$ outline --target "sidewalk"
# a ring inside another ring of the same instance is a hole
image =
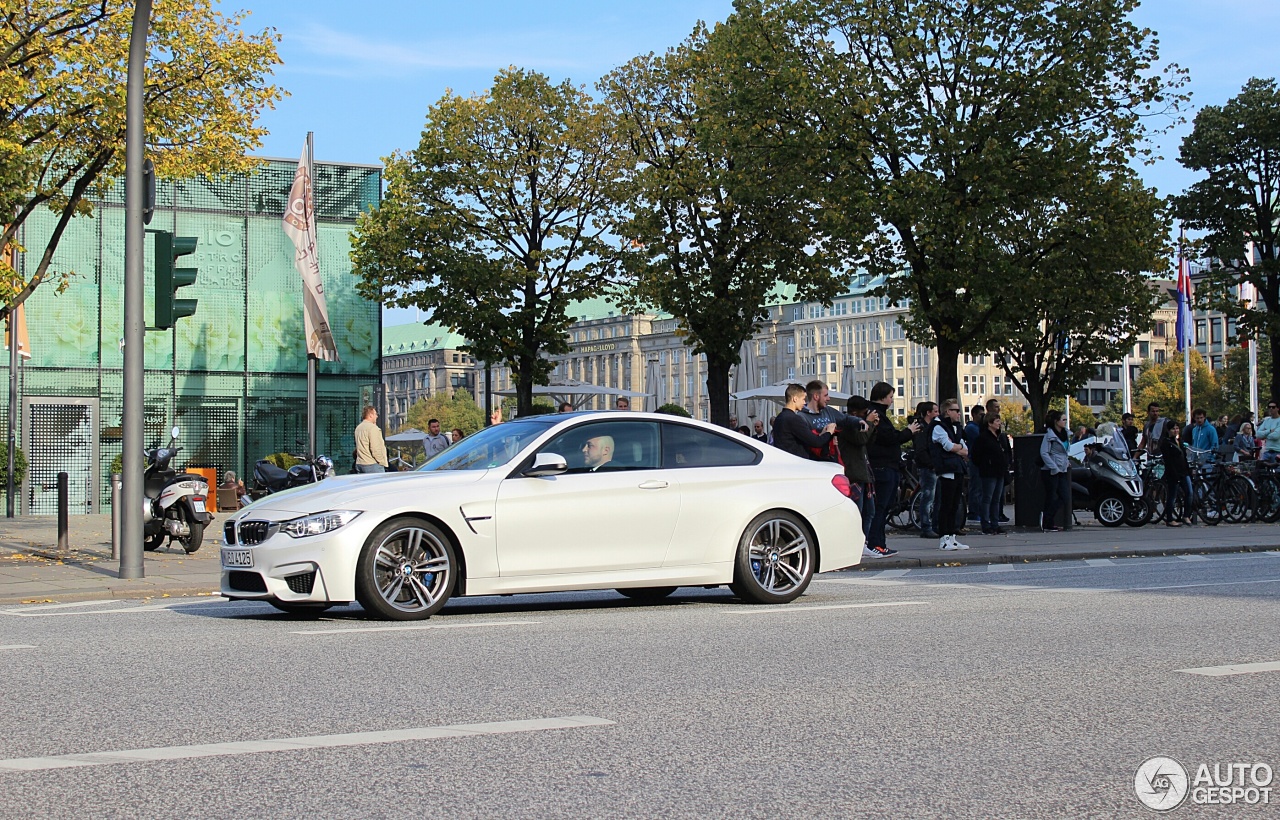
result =
[[[107,599],[217,595],[220,582],[220,523],[216,518],[199,551],[187,556],[178,547],[144,554],[144,579],[119,580],[119,562],[111,558],[110,515],[70,517],[70,554],[58,556],[56,519],[52,517],[0,518],[0,604],[67,602]],[[936,540],[925,540],[913,535],[889,533],[889,546],[900,552],[889,559],[864,557],[859,569],[868,570],[973,564],[999,564],[1095,558],[1280,550],[1280,526],[1267,524],[1204,526],[1169,528],[1155,523],[1139,528],[1103,528],[1084,515],[1083,525],[1066,532],[1012,531],[1006,536],[965,535],[961,540],[972,548],[964,551],[941,551]]]
[[[123,581],[118,577],[120,564],[111,557],[111,515],[82,515],[69,518],[69,553],[65,557],[58,554],[57,524],[55,516],[0,517],[0,604],[66,602],[120,598],[174,597],[217,594],[220,583],[220,556],[221,524],[218,517],[206,532],[201,549],[188,556],[179,547],[144,553],[144,578]]]

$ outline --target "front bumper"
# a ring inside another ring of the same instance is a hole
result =
[[[247,600],[277,600],[290,603],[346,603],[355,600],[355,569],[361,547],[375,524],[372,517],[361,516],[340,529],[326,534],[296,539],[278,532],[274,522],[250,518],[226,523],[222,540],[220,592],[225,598]],[[238,528],[253,533],[248,537],[239,537]],[[247,554],[248,566],[242,565]]]

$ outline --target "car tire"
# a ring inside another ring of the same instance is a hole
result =
[[[356,565],[356,598],[367,613],[385,620],[425,620],[440,610],[452,594],[457,578],[458,564],[452,540],[442,529],[424,520],[406,517],[389,520],[374,530],[366,541]]]
[[[676,591],[677,587],[670,586],[668,587],[656,587],[622,588],[616,589],[617,592],[625,597],[635,600],[645,602],[652,602],[664,599],[668,597]]]
[[[300,617],[317,618],[334,605],[326,603],[284,602],[272,599],[267,602],[282,612]]]
[[[1128,505],[1123,499],[1115,495],[1103,495],[1094,503],[1093,510],[1095,519],[1105,527],[1117,527],[1123,524],[1128,513],[1127,509]]]
[[[771,510],[759,515],[748,524],[740,538],[735,561],[734,582],[729,586],[738,597],[750,603],[769,604],[789,603],[799,597],[809,585],[815,570],[816,552],[813,536],[808,526],[796,514],[783,510]]]

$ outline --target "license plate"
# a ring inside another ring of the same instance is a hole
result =
[[[201,513],[205,513],[206,511],[205,501],[202,499],[193,499],[192,503],[194,508],[196,512]]]
[[[252,550],[244,549],[227,549],[225,548],[221,550],[221,562],[224,567],[252,567],[253,563]]]

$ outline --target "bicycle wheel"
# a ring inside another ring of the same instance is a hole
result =
[[[1223,510],[1220,496],[1214,483],[1204,478],[1193,479],[1193,498],[1192,505],[1196,514],[1204,524],[1211,526],[1218,525],[1223,519]]]
[[[1257,483],[1257,509],[1256,518],[1267,523],[1274,523],[1280,520],[1280,479],[1270,473],[1259,476]]]
[[[1256,498],[1253,483],[1243,475],[1232,475],[1225,480],[1219,490],[1219,495],[1223,513],[1223,519],[1228,523],[1247,523],[1253,521],[1256,514]]]
[[[894,505],[887,516],[886,523],[895,530],[904,531],[915,529],[915,522],[912,512],[913,502],[919,494],[905,488],[898,493]]]
[[[1151,519],[1158,521],[1164,518],[1167,493],[1165,482],[1153,479],[1148,481],[1145,486],[1144,498],[1149,509]]]

